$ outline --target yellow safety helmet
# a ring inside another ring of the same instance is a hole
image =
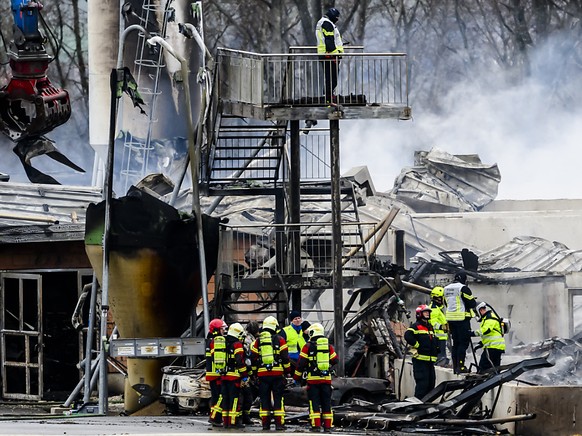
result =
[[[433,288],[430,295],[431,295],[431,298],[439,297],[443,297],[444,295],[444,288],[440,286],[437,286]]]
[[[275,332],[279,326],[279,324],[276,318],[272,316],[267,316],[263,321],[263,329],[269,329]]]
[[[308,334],[310,338],[320,336],[324,336],[325,333],[324,328],[320,323],[315,323],[310,326],[308,330]]]
[[[226,335],[234,337],[238,339],[242,336],[243,336],[245,331],[243,327],[240,323],[234,323],[229,327],[228,334]]]

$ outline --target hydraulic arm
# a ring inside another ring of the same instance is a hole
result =
[[[12,75],[10,82],[4,87],[0,89],[0,130],[16,143],[28,138],[41,136],[67,121],[71,114],[70,99],[67,91],[53,85],[46,74],[50,62],[52,58],[46,51],[44,46],[45,38],[39,29],[38,23],[40,10],[44,7],[40,2],[33,0],[12,0],[12,11],[14,20],[13,37],[8,50]]]

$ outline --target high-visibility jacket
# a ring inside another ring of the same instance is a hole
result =
[[[303,332],[300,326],[298,332],[293,325],[287,325],[282,331],[287,344],[289,356],[294,359],[298,359],[299,354],[306,342],[303,336]]]
[[[340,54],[344,52],[343,42],[339,31],[336,26],[328,17],[324,16],[317,22],[316,29],[317,51],[319,55],[332,54]]]
[[[271,343],[274,359],[274,363],[271,365],[265,365],[262,360],[261,355],[261,336],[255,340],[251,347],[252,371],[260,377],[269,376],[280,376],[290,371],[290,365],[287,346],[285,339],[279,335],[271,331]]]
[[[445,313],[447,321],[462,321],[468,317],[472,317],[471,311],[476,305],[475,300],[469,287],[459,282],[454,282],[444,287],[444,297],[446,301],[446,311]]]
[[[433,327],[436,336],[438,340],[447,341],[448,335],[444,328],[447,323],[446,317],[444,313],[444,305],[439,305],[434,301],[431,302],[430,322]]]
[[[318,364],[318,354],[322,352],[318,349],[317,340],[320,337],[313,337],[310,341],[305,344],[301,350],[294,375],[294,380],[301,380],[305,371],[307,374],[306,379],[308,385],[313,384],[331,384],[331,370],[321,370]],[[339,360],[334,348],[331,344],[328,343],[326,352],[329,354],[325,358],[330,367],[336,364]]]
[[[481,319],[479,334],[484,348],[490,348],[505,351],[505,340],[503,336],[503,331],[500,319],[490,310],[488,310]]]
[[[432,327],[429,323],[423,320],[419,320],[409,326],[404,335],[404,338],[408,344],[417,350],[417,354],[413,355],[413,358],[422,361],[436,362],[439,350],[438,345],[438,340]]]

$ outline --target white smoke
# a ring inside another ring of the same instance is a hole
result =
[[[488,72],[456,86],[442,99],[440,113],[436,114],[426,107],[416,106],[411,89],[412,121],[379,120],[353,121],[340,123],[342,171],[361,165],[368,165],[377,191],[389,191],[401,168],[412,165],[414,150],[430,150],[434,145],[452,154],[479,154],[484,164],[498,163],[502,178],[497,199],[537,199],[582,198],[582,194],[577,175],[582,157],[580,142],[582,135],[582,75],[579,70],[566,68],[571,48],[564,39],[555,38],[531,55],[531,75],[519,84],[512,83],[508,74]]]

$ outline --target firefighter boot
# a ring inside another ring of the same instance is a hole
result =
[[[271,417],[269,416],[263,416],[262,419],[262,426],[263,430],[267,431],[270,430],[271,421]]]
[[[250,412],[248,411],[244,411],[242,415],[242,420],[243,424],[248,425],[253,425],[254,423],[250,416]]]
[[[275,430],[278,431],[284,431],[286,430],[286,426],[284,424],[284,418],[281,416],[275,416]]]
[[[323,416],[323,428],[325,433],[331,433],[332,429],[333,419],[333,415],[330,413],[324,413]]]
[[[459,364],[457,358],[453,357],[452,359],[453,373],[455,374],[459,374]]]

